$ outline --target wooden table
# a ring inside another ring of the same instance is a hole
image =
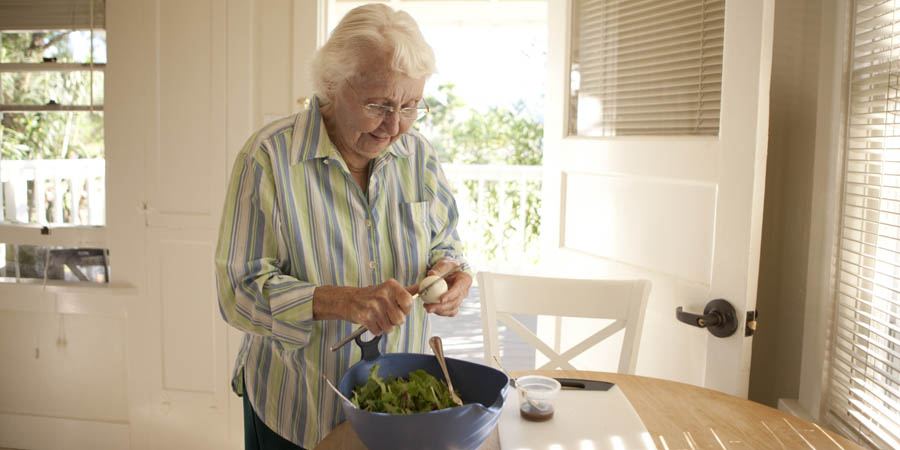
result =
[[[551,376],[609,381],[618,385],[635,409],[659,449],[817,449],[862,449],[838,434],[823,429],[817,425],[761,404],[708,389],[666,380],[624,374],[578,371],[539,371],[535,372],[515,372],[516,376],[533,373]],[[329,433],[316,449],[352,450],[365,448],[346,421]],[[487,450],[496,450],[500,448],[497,429],[481,448]],[[515,401],[514,396],[508,396],[507,401]]]

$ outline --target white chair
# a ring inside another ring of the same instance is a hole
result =
[[[620,330],[625,329],[617,370],[621,373],[634,373],[636,365],[644,317],[652,282],[645,280],[594,280],[553,278],[485,272],[479,272],[477,276],[481,302],[485,363],[496,367],[493,357],[500,358],[498,342],[498,320],[548,357],[550,361],[537,369],[542,370],[560,368],[570,370],[577,370],[569,363],[572,359]],[[615,319],[611,324],[561,354],[557,353],[511,314],[526,314],[605,319]]]

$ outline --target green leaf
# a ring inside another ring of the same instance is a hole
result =
[[[375,364],[370,370],[369,378],[364,384],[354,388],[351,401],[355,406],[368,411],[395,414],[410,414],[419,413],[456,406],[444,381],[440,380],[420,369],[409,374],[408,379],[389,377],[387,382],[378,375],[379,365]]]

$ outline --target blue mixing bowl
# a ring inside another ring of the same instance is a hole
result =
[[[453,385],[465,404],[461,406],[418,414],[398,415],[361,410],[348,401],[341,399],[345,416],[360,439],[370,450],[389,449],[403,449],[418,450],[427,449],[476,450],[486,440],[498,422],[508,390],[509,379],[504,373],[489,366],[450,358],[445,359]],[[351,398],[353,388],[366,383],[373,365],[379,364],[379,376],[386,379],[390,376],[406,378],[413,371],[421,369],[441,380],[443,375],[435,357],[431,355],[403,353],[380,355],[377,347],[379,337],[364,343],[358,336],[355,341],[363,350],[363,359],[348,370],[341,379],[338,389],[346,398]]]

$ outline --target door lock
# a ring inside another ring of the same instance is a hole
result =
[[[747,311],[746,316],[746,324],[745,335],[746,337],[753,336],[757,328],[758,322],[758,311],[754,310],[755,311]]]
[[[738,327],[735,308],[726,300],[722,299],[717,299],[709,301],[704,310],[703,315],[699,315],[686,312],[680,306],[676,308],[676,318],[680,321],[687,324],[701,328],[707,328],[711,334],[717,337],[728,337],[735,333]]]

